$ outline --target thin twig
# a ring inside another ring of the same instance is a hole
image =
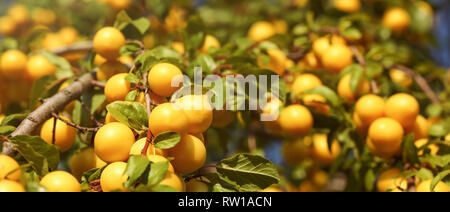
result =
[[[53,118],[57,119],[63,122],[69,126],[74,128],[78,130],[82,133],[91,132],[96,132],[101,128],[99,127],[93,128],[83,127],[76,124],[70,122],[66,120],[54,112],[52,112],[52,114]]]
[[[248,144],[249,152],[252,153],[256,150],[256,138],[254,134],[250,134],[252,135],[249,135],[247,142]]]
[[[335,34],[341,34],[339,30],[339,29],[332,27],[322,27],[322,28],[314,32],[319,33]]]
[[[359,64],[363,67],[365,72],[367,72],[366,69],[366,65],[367,65],[366,61],[364,57],[358,49],[358,48],[354,46],[350,46],[350,48],[353,54],[357,60]],[[377,93],[379,92],[379,89],[377,84],[375,80],[372,79],[370,82],[371,92],[376,94]]]
[[[101,127],[103,124],[98,121],[95,117],[93,113],[91,111],[89,107],[83,102],[81,98],[79,98],[79,101],[83,109],[88,113],[89,113],[91,121],[95,122],[97,127]]]
[[[8,138],[5,136],[0,134],[0,139],[4,142],[9,142]]]
[[[95,192],[103,192],[100,184],[100,179],[96,179],[98,180],[94,180],[89,183],[89,190]]]
[[[287,59],[288,58],[293,61],[296,62],[300,61],[306,54],[306,51],[304,49],[297,47],[296,47],[287,55]]]
[[[57,85],[58,85],[63,82],[69,79],[69,77],[64,77],[66,78],[62,78],[55,81],[48,86],[46,87],[48,88],[52,88]]]
[[[414,79],[419,86],[425,93],[428,98],[434,103],[441,103],[441,101],[439,98],[429,85],[425,78],[423,77],[419,74],[415,73],[415,71],[403,65],[395,65],[394,68],[404,72],[405,74]]]
[[[52,144],[55,145],[56,139],[56,131],[57,119],[55,118],[53,118],[53,122],[52,137]]]
[[[357,48],[358,47],[352,46],[350,46],[350,50],[351,49],[353,54],[357,60],[360,65],[364,67],[366,67],[366,62],[364,57],[361,53]]]
[[[81,42],[73,44],[69,46],[65,46],[53,49],[51,51],[53,54],[60,55],[72,52],[87,52],[92,50],[93,48],[93,43],[90,41],[86,41],[88,42]]]
[[[106,84],[105,83],[94,80],[91,82],[92,86],[93,86],[101,88],[105,88]]]
[[[147,83],[148,85],[147,79],[148,73],[146,73],[143,75],[143,79],[145,88],[145,95],[146,109],[148,117],[149,118],[150,118],[151,112],[151,99],[149,93],[149,89]],[[146,155],[151,142],[153,142],[153,135],[150,129],[150,123],[148,123],[148,131],[147,136],[146,143],[142,151],[142,155]]]

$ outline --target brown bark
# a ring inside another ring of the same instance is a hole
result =
[[[48,99],[46,99],[42,105],[34,111],[28,115],[11,135],[11,136],[24,135],[30,135],[44,123],[44,122],[52,117],[52,113],[56,111],[62,111],[66,105],[68,105],[70,102],[79,98],[87,91],[92,87],[92,82],[94,78],[91,72],[83,75],[77,79],[70,85],[65,89]],[[2,154],[9,155],[13,155],[17,153],[16,149],[12,144],[8,142],[4,142],[3,147]]]
[[[84,52],[91,51],[93,48],[93,43],[90,41],[85,41],[87,42],[82,42],[76,43],[72,45],[53,49],[50,51],[54,54],[59,55],[65,54],[71,52]]]
[[[63,110],[65,106],[69,104],[70,102],[79,98],[88,90],[93,86],[94,77],[91,72],[81,76],[77,79],[69,86],[44,102],[40,107],[28,115],[11,135],[12,136],[32,134],[37,129],[47,120],[51,118],[53,112]],[[60,55],[72,52],[78,52],[91,51],[93,48],[93,44],[90,40],[86,42],[81,42],[51,50],[52,54]],[[17,151],[12,143],[4,142],[1,154],[10,155],[15,155]]]

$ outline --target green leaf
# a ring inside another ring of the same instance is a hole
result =
[[[142,74],[150,70],[150,68],[159,62],[159,59],[158,59],[152,55],[154,54],[150,51],[146,51],[136,57],[135,61],[136,65],[139,65],[137,72]]]
[[[443,106],[440,104],[432,104],[428,106],[427,105],[426,112],[427,116],[430,117],[437,117],[441,116],[441,115],[443,111]]]
[[[23,120],[24,119],[29,115],[27,114],[13,114],[4,118],[1,123],[1,126],[8,126],[6,125],[18,126]]]
[[[129,101],[131,102],[136,100],[134,99],[136,99],[138,95],[138,91],[137,90],[133,90],[131,91],[127,94],[127,95],[125,99],[125,101]]]
[[[124,174],[128,176],[129,176],[129,178],[124,184],[124,186],[128,189],[132,187],[137,180],[142,176],[149,165],[150,163],[146,156],[140,155],[132,155],[128,160],[126,169]]]
[[[0,126],[0,134],[6,136],[7,136],[16,130],[16,127],[12,126]]]
[[[413,164],[415,164],[419,163],[418,152],[418,151],[414,143],[414,134],[408,134],[408,135],[404,137],[402,144],[403,154],[402,153],[403,161],[404,163],[409,162]]]
[[[143,17],[140,18],[132,21],[132,25],[143,35],[147,32],[150,26],[150,22],[147,18]]]
[[[167,161],[165,162],[151,163],[150,165],[150,169],[147,180],[147,185],[150,186],[156,185],[162,181],[165,177],[167,173],[169,166],[169,161]]]
[[[305,92],[305,93],[310,94],[317,94],[324,97],[332,106],[338,106],[342,104],[342,102],[340,98],[336,93],[336,92],[329,88],[325,86],[319,86],[312,89]]]
[[[126,27],[132,20],[126,12],[127,11],[122,10],[117,14],[116,19],[114,23],[114,27],[118,28],[120,30]]]
[[[217,65],[212,57],[208,55],[203,54],[199,54],[197,58],[197,61],[202,68],[202,71],[207,75],[212,73],[217,67]]]
[[[275,49],[279,49],[279,48],[275,43],[268,41],[264,41],[259,44],[259,48],[266,50]]]
[[[25,190],[28,192],[47,192],[47,188],[46,188],[38,183],[39,182],[35,182],[31,181],[33,182],[27,182],[25,186]]]
[[[437,166],[443,168],[449,165],[450,163],[450,155],[448,154],[446,155],[426,155],[425,157],[421,157],[420,160],[423,163],[428,163],[434,166]]]
[[[435,188],[438,183],[447,176],[450,175],[450,170],[446,170],[441,172],[435,177],[434,177],[431,183],[430,187],[430,191],[434,191]]]
[[[414,31],[420,33],[426,33],[430,31],[433,27],[434,21],[434,15],[432,11],[431,12],[427,11],[421,3],[423,2],[411,2],[412,4],[409,10],[408,10],[411,17],[411,28]]]
[[[152,192],[152,188],[144,184],[138,184],[135,188],[130,191],[134,192]]]
[[[172,187],[164,185],[157,185],[153,187],[152,186],[152,191],[155,192],[179,192],[178,190]]]
[[[47,143],[38,136],[20,135],[12,138],[10,140],[15,146],[20,154],[30,163],[35,171],[41,176],[47,174],[51,170],[56,170],[58,166],[60,159],[60,152],[59,148],[53,145]]]
[[[36,80],[33,84],[30,96],[30,102],[29,107],[30,109],[34,109],[37,105],[39,103],[39,99],[44,99],[57,92],[58,88],[57,87],[53,89],[52,88],[53,92],[50,92],[51,87],[50,86],[57,80],[55,76],[51,75],[53,76],[44,76]]]
[[[438,137],[442,137],[447,135],[448,130],[445,125],[445,123],[441,123],[433,125],[432,125],[429,132],[431,136]]]
[[[146,109],[144,105],[138,102],[131,102],[118,101],[108,104],[107,109],[113,118],[126,125],[137,130],[146,129],[148,124],[148,118]]]
[[[115,27],[122,31],[126,36],[128,38],[127,34],[128,35],[134,37],[138,37],[144,35],[148,30],[150,26],[150,21],[146,18],[142,17],[135,20],[131,20],[133,19],[125,12],[127,11],[122,10],[117,14],[114,26]]]
[[[204,40],[205,36],[205,33],[203,32],[199,32],[190,36],[185,44],[186,52],[190,54],[190,55],[192,54],[203,45]]]
[[[181,137],[178,133],[174,132],[166,132],[158,134],[154,140],[154,145],[156,148],[163,149],[169,149],[174,147],[181,141]]]
[[[64,58],[51,53],[47,51],[43,51],[41,54],[46,57],[49,62],[53,64],[57,67],[56,74],[55,74],[58,80],[59,79],[71,77],[73,76],[73,71],[72,71],[70,63]]]
[[[379,63],[369,60],[367,61],[366,62],[366,73],[368,78],[371,79],[375,76],[378,75],[380,75],[383,71],[383,66]]]
[[[166,16],[170,8],[171,2],[172,1],[162,0],[153,0],[149,1],[145,1],[147,2],[147,8],[151,8],[152,13],[153,13],[160,18],[162,18]]]
[[[416,172],[416,176],[419,177],[420,181],[424,181],[430,179],[434,178],[433,177],[433,174],[429,169],[425,168],[421,168],[420,170]]]
[[[221,179],[232,184],[238,185],[242,191],[259,191],[279,182],[279,178],[277,169],[270,161],[263,157],[255,155],[247,154],[238,154],[230,158],[223,160],[217,164],[217,171],[220,175]]]
[[[101,93],[96,93],[92,95],[91,99],[90,110],[93,111],[97,111],[98,108],[105,102],[106,98],[105,94]]]
[[[366,173],[365,178],[365,186],[367,191],[372,191],[374,186],[374,184],[376,177],[374,172],[373,169],[369,169]]]
[[[171,58],[178,60],[182,58],[181,54],[180,54],[176,51],[173,49],[166,47],[162,46],[158,46],[149,51],[151,55],[152,56],[158,59]]]
[[[14,38],[2,37],[2,40],[0,42],[0,47],[2,50],[5,49],[18,49],[19,47],[19,42],[15,39]]]
[[[343,36],[346,38],[355,40],[359,40],[362,36],[362,34],[358,29],[351,27],[352,28],[348,28],[342,32]]]
[[[225,187],[219,183],[217,183],[213,185],[212,188],[212,192],[235,192],[237,191],[229,188],[227,188]]]
[[[355,69],[352,73],[350,81],[350,87],[353,92],[356,92],[358,89],[364,76],[364,69],[359,65],[356,66],[359,68],[355,68]]]
[[[139,81],[139,77],[132,73],[129,73],[125,78],[125,80],[129,81],[128,82],[137,84]]]
[[[104,167],[100,168],[96,168],[89,170],[84,173],[83,174],[82,179],[81,177],[81,182],[84,183],[88,184],[93,181],[101,178],[101,174],[106,167],[105,165]]]
[[[131,56],[137,54],[135,53],[141,50],[141,46],[138,42],[134,41],[128,41],[125,46],[121,47],[120,51],[120,55],[125,56]]]

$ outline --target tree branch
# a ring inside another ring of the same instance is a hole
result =
[[[403,65],[395,65],[394,68],[404,72],[405,74],[414,79],[419,86],[425,93],[430,100],[434,103],[441,103],[441,101],[439,98],[429,85],[425,78],[418,74],[413,70]]]
[[[82,127],[76,124],[70,122],[58,115],[58,114],[54,112],[53,111],[52,116],[54,119],[55,120],[59,120],[63,122],[69,126],[74,128],[78,130],[82,133],[85,133],[89,131],[92,132],[96,132],[98,131],[100,127],[94,128],[92,128]],[[56,126],[56,125],[57,124],[53,125]],[[55,132],[52,133],[55,134]]]
[[[66,88],[52,97],[44,101],[42,105],[34,111],[28,115],[11,135],[11,136],[24,135],[29,135],[33,133],[46,121],[52,117],[52,113],[58,111],[62,111],[66,105],[67,105],[72,101],[78,99],[84,93],[92,87],[92,82],[94,78],[91,72],[83,75]],[[4,142],[3,147],[2,154],[9,155],[13,155],[17,153],[15,148],[10,142]]]
[[[93,44],[91,41],[88,41],[84,42],[80,42],[69,46],[65,46],[53,49],[51,51],[53,54],[60,55],[72,52],[84,52],[91,51],[93,48]]]

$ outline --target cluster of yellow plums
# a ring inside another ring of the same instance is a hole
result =
[[[385,11],[382,18],[382,25],[396,32],[401,32],[405,30],[410,26],[411,22],[411,17],[407,10],[403,8],[399,7],[392,7]],[[362,6],[365,3],[360,0],[333,0],[333,5],[335,9],[341,12],[348,13],[355,13],[360,11]],[[427,2],[423,1],[418,1],[417,5],[423,14],[429,15],[433,15],[433,10],[431,6]],[[309,0],[294,0],[294,3],[298,6],[303,6],[307,4]]]
[[[20,4],[15,4],[9,8],[5,16],[0,17],[0,34],[4,36],[16,36],[28,33],[30,29],[33,29],[33,27],[42,28],[46,28],[52,25],[54,25],[57,20],[57,16],[54,11],[44,8],[37,7],[32,9],[31,10],[24,5]]]
[[[167,157],[173,158],[166,177],[160,184],[171,186],[180,191],[201,188],[207,188],[206,184],[193,180],[185,184],[178,174],[187,174],[195,171],[202,167],[206,159],[206,149],[202,133],[206,131],[210,126],[225,127],[234,119],[229,117],[229,112],[214,112],[219,114],[213,123],[213,109],[207,97],[202,95],[191,95],[182,97],[172,104],[166,100],[183,85],[175,86],[171,85],[173,78],[182,77],[182,72],[177,66],[167,63],[161,63],[152,67],[148,74],[148,83],[152,92],[149,94],[152,104],[158,105],[152,109],[149,119],[149,128],[153,136],[157,136],[162,133],[170,131],[179,133],[182,141],[173,148],[166,150],[157,149],[150,144],[147,151],[147,157],[152,162],[158,162],[167,161]],[[105,119],[106,124],[97,131],[94,141],[94,148],[87,148],[74,155],[71,162],[71,169],[73,174],[79,180],[84,172],[94,168],[99,168],[108,164],[102,174],[100,181],[103,191],[114,191],[119,190],[124,191],[123,182],[128,179],[123,174],[126,167],[126,162],[131,155],[141,154],[148,139],[144,138],[135,141],[135,132],[124,124],[117,122],[109,112]],[[94,38],[94,47],[100,59],[105,59],[97,72],[97,79],[102,80],[107,80],[104,91],[108,103],[119,101],[125,101],[126,96],[131,90],[131,83],[126,80],[128,69],[119,60],[119,50],[125,43],[125,38],[119,30],[111,27],[105,27],[98,31]],[[63,151],[67,151],[74,143],[76,130],[60,120],[56,121],[55,135],[53,135],[54,119],[49,119],[41,129],[41,136],[47,143],[53,143]],[[142,91],[136,101],[146,105],[145,96]],[[210,39],[206,38],[204,46],[209,46]],[[109,63],[116,63],[117,65],[104,66]],[[68,118],[63,117],[66,121],[71,122]],[[217,42],[213,42],[215,47]]]
[[[400,93],[392,96],[386,100],[374,94],[370,94],[371,88],[370,82],[363,77],[356,90],[352,90],[350,84],[352,74],[346,74],[340,78],[336,89],[339,96],[349,104],[356,104],[353,119],[356,126],[356,131],[362,136],[367,137],[367,145],[374,155],[384,158],[388,158],[401,155],[401,144],[405,135],[414,132],[416,148],[428,147],[435,156],[439,150],[438,144],[429,144],[428,139],[432,119],[428,120],[419,113],[420,109],[417,100],[409,94]],[[338,141],[333,141],[330,149],[328,145],[327,135],[318,133],[307,137],[314,125],[313,114],[330,115],[330,107],[324,97],[316,94],[306,94],[304,92],[324,84],[314,73],[304,73],[296,74],[289,88],[295,99],[300,97],[301,101],[290,105],[283,105],[282,101],[276,97],[271,97],[267,105],[262,109],[261,113],[274,117],[279,117],[274,121],[263,122],[268,132],[277,135],[285,135],[291,138],[283,143],[282,153],[286,162],[291,165],[296,165],[311,157],[317,164],[329,165],[340,155],[341,147]],[[354,53],[343,37],[334,34],[321,37],[314,40],[312,48],[296,66],[310,70],[324,69],[333,74],[338,74],[345,68],[354,63]],[[390,8],[385,13],[382,21],[384,26],[396,32],[400,32],[409,27],[410,17],[407,11],[401,8]],[[267,51],[270,61],[267,65],[258,59],[259,66],[273,71],[283,76],[293,64],[281,50],[273,49]],[[249,38],[256,42],[260,42],[268,39],[276,34],[283,34],[276,28],[274,23],[264,21],[253,24],[248,33]],[[334,0],[334,7],[340,11],[350,13],[359,11],[362,3],[358,0]],[[396,69],[391,69],[388,74],[393,82],[407,88],[412,85],[413,79],[400,70]],[[287,190],[304,191],[318,191],[324,186],[316,186],[311,179],[307,179],[300,187]],[[378,191],[396,190],[393,183],[388,184],[390,189],[385,189],[386,179],[392,180],[393,175],[381,174],[378,184]],[[429,191],[430,180],[418,183],[417,191]],[[431,7],[426,2],[420,2],[425,11],[432,13]],[[446,185],[440,182],[435,191],[447,191]],[[270,187],[266,191],[276,191],[277,187]],[[399,169],[396,175],[402,174]],[[393,173],[390,169],[385,173]],[[303,0],[296,3],[302,4]],[[419,154],[424,154],[422,149]]]
[[[202,168],[206,160],[206,146],[203,134],[209,127],[222,128],[228,126],[236,116],[235,112],[214,109],[205,95],[187,95],[171,103],[167,99],[183,86],[172,86],[172,80],[183,77],[182,70],[174,64],[160,63],[149,69],[147,77],[151,109],[148,126],[153,138],[165,132],[177,132],[181,137],[180,143],[170,149],[157,149],[152,142],[145,151],[147,138],[136,138],[137,134],[133,129],[115,119],[111,113],[106,114],[105,123],[95,135],[94,146],[82,149],[72,157],[70,165],[71,173],[60,171],[49,172],[39,183],[50,191],[81,192],[80,180],[86,171],[96,168],[104,168],[100,178],[101,191],[127,191],[123,183],[129,178],[124,173],[130,156],[146,153],[146,157],[153,163],[170,161],[166,177],[158,184],[169,186],[181,191],[206,191],[210,189],[203,179],[193,179],[186,183],[180,175],[192,173]],[[417,148],[427,146],[431,154],[438,154],[439,146],[428,142],[430,121],[419,114],[419,104],[413,96],[403,93],[393,95],[386,100],[374,94],[368,94],[371,90],[369,81],[363,78],[355,91],[350,87],[351,73],[340,77],[336,91],[349,105],[354,104],[353,121],[357,132],[366,139],[366,144],[373,155],[383,158],[397,157],[401,155],[401,145],[405,135],[414,133]],[[275,135],[289,137],[282,145],[282,153],[286,162],[294,167],[310,157],[319,166],[332,164],[341,152],[341,145],[336,139],[328,148],[328,134],[312,133],[314,122],[313,114],[329,115],[331,109],[325,98],[316,94],[308,94],[307,91],[323,85],[322,80],[314,73],[296,73],[288,88],[295,100],[291,105],[286,105],[277,97],[271,96],[266,106],[260,110],[261,114],[274,117],[274,121],[263,122],[267,131]],[[98,66],[95,77],[101,81],[106,81],[104,91],[107,103],[125,100],[129,92],[134,89],[133,84],[126,80],[133,58],[121,56],[119,51],[126,43],[126,37],[115,27],[104,27],[97,32],[92,42],[96,53],[94,64]],[[37,54],[29,56],[18,50],[10,50],[3,53],[0,59],[0,92],[7,91],[0,101],[4,106],[26,95],[8,94],[7,83],[22,83],[28,86],[13,86],[19,89],[29,89],[30,83],[43,76],[55,74],[56,68],[42,55]],[[315,38],[311,49],[296,66],[312,69],[323,69],[336,76],[354,62],[354,53],[347,40],[334,34]],[[7,16],[0,18],[0,34],[11,36],[19,32],[22,24],[31,22],[48,26],[54,23],[49,12],[44,9],[37,10],[30,21],[28,11],[25,7],[20,5],[11,8]],[[48,143],[58,146],[62,152],[68,151],[75,142],[76,130],[62,121],[51,118],[44,123],[40,130],[40,137]],[[0,154],[0,191],[25,191],[20,166],[13,158]],[[279,20],[257,22],[250,27],[248,37],[255,42],[262,42],[277,34],[285,34],[288,29],[286,22]],[[282,76],[295,64],[281,49],[268,49],[264,54],[270,58],[268,62],[258,57],[257,63],[260,68],[268,69]],[[391,168],[380,173],[377,183],[377,191],[404,191],[408,187],[400,169]],[[411,18],[407,11],[401,8],[391,8],[386,11],[381,22],[384,26],[396,32],[401,32],[409,27]],[[41,45],[46,49],[52,49],[72,44],[78,39],[78,31],[69,27],[61,29],[58,33],[47,33]],[[287,191],[321,191],[329,180],[327,173],[319,169],[309,170],[307,178],[299,187],[290,186]],[[349,13],[358,12],[361,8],[361,0],[334,0],[334,7],[339,11]],[[414,81],[400,70],[393,69],[388,72],[391,80],[405,87],[410,87]],[[213,35],[206,35],[199,52],[208,53],[211,48],[221,49],[221,43]],[[97,0],[109,5],[117,11],[131,6],[132,0]],[[430,191],[431,180],[420,181],[416,179],[417,191]],[[182,55],[185,51],[183,42],[173,42],[171,47]],[[135,101],[147,105],[146,94],[141,89]],[[445,182],[438,182],[435,191],[450,191]],[[177,20],[183,13],[173,9],[169,16],[173,20]],[[168,28],[175,28],[180,26],[167,20]],[[295,0],[298,6],[306,5],[307,0]],[[263,191],[281,191],[276,187],[269,187]],[[33,17],[51,17],[45,21]],[[60,115],[67,122],[71,122],[70,118]],[[64,82],[60,90],[70,85]],[[424,2],[425,10],[432,9]],[[71,56],[65,55],[69,61]],[[425,154],[423,150],[418,154]],[[445,139],[450,140],[450,135]]]
[[[76,42],[79,38],[79,33],[75,28],[68,26],[62,28],[55,32],[50,32],[50,28],[56,23],[56,15],[52,10],[41,8],[34,8],[30,11],[27,7],[21,4],[14,4],[8,11],[7,15],[0,18],[0,35],[5,36],[18,36],[23,35],[28,36],[28,34],[38,29],[46,30],[42,37],[36,45],[30,43],[30,47],[34,50],[31,54],[27,55],[22,51],[18,49],[13,49],[3,52],[0,58],[0,92],[5,95],[0,95],[0,106],[6,107],[10,103],[22,103],[26,101],[31,91],[31,87],[34,81],[42,77],[55,74],[57,67],[48,60],[43,54],[39,53],[40,49],[51,50],[70,45]],[[70,62],[74,62],[82,58],[85,55],[77,52],[73,52],[67,54],[61,55]]]
[[[0,91],[4,94],[0,100],[5,106],[9,103],[15,102],[18,103],[26,100],[31,89],[31,86],[35,80],[43,76],[55,74],[56,68],[53,64],[49,62],[45,56],[38,54],[28,56],[20,50],[7,50],[0,56]]]

